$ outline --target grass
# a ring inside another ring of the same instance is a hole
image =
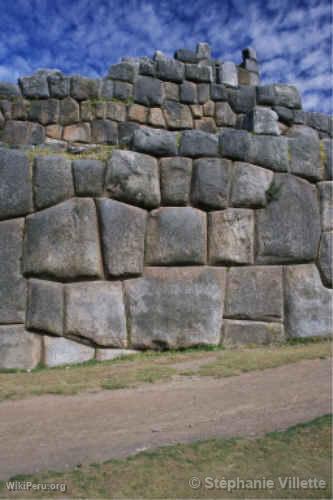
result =
[[[191,349],[184,351],[146,352],[111,361],[100,362],[92,361],[78,365],[65,366],[54,368],[45,368],[41,366],[29,373],[20,371],[9,371],[0,373],[0,400],[13,399],[18,399],[45,394],[71,395],[83,392],[95,392],[105,389],[113,390],[121,388],[136,387],[145,383],[155,383],[169,380],[175,376],[201,376],[224,377],[235,375],[245,372],[275,367],[308,359],[325,358],[329,357],[331,352],[331,345],[329,341],[317,341],[315,342],[301,342],[288,345],[254,348],[243,348],[231,350],[225,350],[221,347],[208,346],[204,348]],[[190,366],[193,362],[195,369]]]
[[[66,485],[66,492],[47,493],[33,491],[9,493],[4,482],[0,482],[0,497],[15,497],[36,498],[40,497],[77,498],[270,498],[331,498],[330,472],[331,468],[331,416],[324,416],[308,423],[295,426],[283,432],[275,432],[256,439],[216,439],[184,445],[176,445],[140,453],[130,458],[83,466],[64,472],[49,472],[32,476],[19,476],[10,480],[29,481],[36,483],[57,483]],[[207,477],[226,480],[245,479],[273,480],[273,487],[266,489],[236,489],[229,491],[219,488],[206,488],[212,483],[207,481]],[[325,481],[326,487],[322,489],[282,489],[278,480],[291,476],[303,479],[314,478]],[[200,479],[202,485],[197,489],[191,489],[188,482],[193,476]]]

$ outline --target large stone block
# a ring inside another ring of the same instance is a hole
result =
[[[227,85],[233,87],[237,87],[238,85],[238,76],[237,69],[236,65],[232,62],[227,61],[222,63],[221,63],[219,67],[218,68],[218,77],[219,83]]]
[[[285,337],[283,324],[279,323],[261,322],[255,321],[229,320],[225,319],[223,323],[223,336],[222,341],[224,346],[251,345],[264,345],[281,342],[285,341]]]
[[[102,236],[104,262],[108,276],[121,276],[136,275],[142,273],[144,261],[144,243],[147,213],[143,210],[114,200],[104,199],[99,199],[98,203]]]
[[[225,311],[225,317],[229,318],[266,321],[281,321],[283,318],[283,299],[282,276],[282,268],[278,266],[251,266],[249,267],[234,267],[229,270]]]
[[[227,93],[227,99],[231,106],[233,110],[237,113],[246,113],[253,109],[256,103],[256,92],[255,87],[246,85],[240,87],[236,89],[230,88]]]
[[[215,112],[215,116],[216,124],[219,126],[228,126],[235,127],[236,123],[236,115],[231,108],[228,102],[218,102],[216,105]]]
[[[71,78],[70,89],[71,96],[75,99],[79,101],[87,99],[95,99],[99,97],[100,80],[92,79],[76,75]]]
[[[315,181],[323,178],[324,170],[321,166],[320,157],[320,143],[318,139],[302,136],[304,137],[291,138],[289,139],[290,157],[290,173],[308,178]]]
[[[0,323],[24,323],[26,300],[26,285],[21,273],[21,265],[23,241],[24,223],[24,219],[17,219],[13,220],[0,222]]]
[[[18,85],[12,83],[2,82],[0,84],[0,98],[3,99],[8,99],[20,97],[21,93]]]
[[[332,308],[333,292],[324,287],[321,281],[318,270],[314,264],[305,264],[294,266],[286,266],[285,271],[285,318],[286,332],[288,337],[293,337],[331,336],[333,332],[332,313]]]
[[[173,156],[177,154],[177,133],[166,131],[162,129],[155,129],[147,127],[140,127],[134,132],[133,141],[133,148],[138,151],[156,156]]]
[[[113,83],[113,94],[114,98],[126,101],[131,100],[133,97],[133,84],[127,82],[115,80]]]
[[[50,93],[51,97],[62,98],[69,96],[70,90],[70,77],[64,75],[60,72],[55,72],[48,76],[48,81]]]
[[[170,100],[166,100],[163,105],[164,114],[168,128],[173,129],[189,129],[193,127],[193,123],[191,111],[189,106]]]
[[[23,325],[13,325],[11,326],[0,326],[0,369],[15,369],[30,370],[36,367],[40,361],[41,355],[41,337],[38,335],[25,331],[25,330]]]
[[[28,98],[45,98],[49,97],[49,92],[47,78],[47,74],[44,70],[40,70],[33,75],[29,77],[24,77],[19,79],[19,84],[22,90],[23,95]]]
[[[96,277],[101,276],[102,272],[101,256],[100,252],[96,212],[94,202],[90,199],[75,198],[27,217],[24,245],[24,270],[26,274],[38,276],[45,275],[64,281],[80,277]]]
[[[80,118],[80,106],[75,100],[70,97],[66,97],[60,101],[59,108],[59,118],[60,124],[64,125],[68,125],[74,123],[79,122]]]
[[[297,262],[314,260],[317,254],[320,235],[320,216],[316,188],[307,181],[288,174],[275,174],[274,180],[269,192],[270,200],[266,208],[257,211],[257,226],[258,262],[264,263]]]
[[[90,123],[78,123],[80,124],[75,124],[64,127],[63,138],[65,141],[72,142],[91,142],[91,128]],[[104,134],[101,140],[94,138],[97,142],[108,142],[104,138]]]
[[[5,125],[2,136],[2,142],[13,145],[35,145],[42,144],[45,139],[45,130],[40,124],[31,122],[24,121],[8,120]]]
[[[175,157],[173,158],[162,158],[160,164],[160,175],[161,187],[162,201],[164,205],[170,205],[175,206],[188,204],[190,195],[192,168],[192,159],[181,157]]]
[[[191,82],[187,81],[184,81],[180,86],[180,100],[184,103],[189,104],[193,104],[197,102],[197,88],[195,84]]]
[[[245,120],[245,127],[248,130],[257,134],[280,135],[280,131],[278,125],[278,116],[276,112],[268,108],[257,106],[247,114]]]
[[[82,196],[99,196],[102,194],[104,186],[104,179],[105,167],[103,162],[99,160],[89,159],[83,159],[79,160],[75,160],[72,162],[74,181],[76,194]]]
[[[321,156],[324,167],[325,173],[325,178],[328,180],[333,180],[333,140],[331,139],[324,139],[321,143],[320,148]]]
[[[70,284],[65,286],[65,305],[66,309],[65,320],[65,336],[73,338],[74,337],[86,338],[98,345],[116,347],[127,347],[127,337],[125,307],[123,297],[122,284],[119,282],[86,282]]]
[[[148,221],[146,245],[146,260],[148,264],[176,265],[181,264],[204,264],[206,260],[206,214],[196,209],[189,207],[166,207],[152,211]]]
[[[189,80],[197,82],[207,82],[209,83],[213,81],[213,71],[211,66],[207,65],[187,64],[186,67],[186,78]]]
[[[182,133],[180,147],[180,154],[184,156],[195,157],[205,156],[209,157],[218,156],[218,138],[216,135],[201,131],[202,130],[191,130]]]
[[[333,283],[333,231],[329,231],[327,232],[323,232],[321,237],[319,254],[319,258],[318,262],[321,273],[322,279],[326,286],[332,287]]]
[[[156,61],[156,71],[157,77],[163,80],[178,82],[182,82],[184,78],[185,74],[185,65],[181,62],[174,59],[164,57]]]
[[[70,364],[82,363],[93,359],[95,355],[95,348],[72,341],[62,337],[58,337],[44,336],[43,339],[44,346],[43,347],[43,361],[46,366],[51,367]]]
[[[254,261],[254,215],[253,210],[247,209],[236,209],[230,208],[225,210],[212,212],[208,215],[209,258],[210,264],[219,264],[223,263],[232,264],[252,264]]]
[[[231,205],[239,207],[251,207],[256,208],[265,206],[267,202],[267,192],[273,180],[274,173],[264,168],[247,163],[241,162],[235,162],[233,168],[233,177],[231,193]]]
[[[118,144],[118,126],[116,122],[109,120],[94,120],[91,125],[91,137],[93,142],[98,143],[115,145]]]
[[[106,181],[106,188],[112,198],[131,203],[148,208],[153,208],[159,206],[160,202],[159,173],[158,164],[156,159],[147,155],[130,151],[115,150],[107,164]]]
[[[32,201],[32,175],[27,156],[22,152],[5,148],[0,150],[0,220],[3,219],[24,215],[32,211],[33,206]]]
[[[28,114],[29,120],[33,121],[37,121],[44,125],[53,124],[58,122],[59,118],[59,100],[50,98],[46,100],[32,100],[29,104],[29,110]]]
[[[192,200],[195,205],[204,207],[208,209],[226,208],[228,202],[229,182],[229,176],[231,167],[231,163],[229,160],[213,158],[202,158],[194,161],[193,168],[192,195]]]
[[[269,168],[275,171],[288,171],[289,159],[288,138],[283,137],[252,135],[250,134],[249,148],[247,161]]]
[[[132,348],[179,348],[205,344],[219,344],[222,324],[225,281],[225,269],[199,267],[189,268],[146,268],[144,277],[133,280],[129,280],[125,283],[131,329]]]
[[[28,299],[26,321],[26,328],[29,329],[60,336],[63,335],[64,307],[64,296],[63,285],[59,283],[43,280],[29,279],[28,294]]]
[[[155,78],[148,76],[139,76],[136,81],[134,87],[134,100],[139,103],[148,106],[160,106],[164,99],[164,89],[161,81]]]
[[[45,208],[70,198],[74,196],[74,189],[71,165],[71,161],[60,156],[50,157],[45,157],[41,156],[36,158],[34,168],[34,186],[35,202],[37,209]]]
[[[320,198],[321,225],[323,231],[328,231],[333,230],[333,181],[327,181],[318,183],[319,192]]]
[[[289,108],[301,108],[301,99],[298,91],[296,87],[291,85],[283,84],[269,84],[271,85],[259,86],[257,88],[257,100],[259,104],[275,106],[283,106]]]
[[[135,65],[125,62],[121,62],[121,63],[113,65],[109,68],[109,75],[108,73],[109,78],[128,82],[133,83],[135,78],[137,74],[137,69]]]

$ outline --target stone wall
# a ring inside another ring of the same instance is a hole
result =
[[[172,60],[157,52],[154,58],[128,59],[111,67],[107,78],[99,80],[65,76],[48,70],[20,79],[19,86],[0,83],[2,140],[0,152],[0,368],[31,369],[41,362],[49,366],[93,359],[106,359],[129,350],[182,348],[198,345],[266,344],[294,337],[327,336],[332,334],[332,268],[333,224],[332,119],[324,114],[303,112],[297,88],[279,84],[260,86],[255,51],[245,48],[241,65],[211,60],[208,44],[199,44],[196,52],[180,49]]]

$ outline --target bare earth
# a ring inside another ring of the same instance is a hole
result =
[[[79,464],[105,461],[112,458],[121,458],[145,449],[179,442],[183,443],[215,437],[246,436],[258,436],[274,430],[282,430],[292,425],[312,419],[330,412],[330,360],[316,359],[228,378],[214,379],[207,377],[177,377],[170,382],[145,385],[139,388],[79,394],[75,396],[43,396],[17,401],[5,401],[0,404],[0,479],[6,479],[17,474],[30,474],[50,469],[61,471]]]

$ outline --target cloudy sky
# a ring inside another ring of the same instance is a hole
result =
[[[0,58],[0,80],[13,81],[42,67],[62,69],[65,73],[101,76],[105,75],[110,64],[117,62],[121,57],[131,55],[151,55],[158,49],[171,56],[176,49],[184,47],[194,49],[197,41],[207,41],[212,45],[214,57],[239,63],[241,59],[241,49],[248,46],[255,47],[261,64],[262,82],[285,82],[297,84],[302,93],[304,109],[332,113],[331,90],[332,84],[331,58],[332,34],[332,0],[111,0],[0,0],[1,11]]]

